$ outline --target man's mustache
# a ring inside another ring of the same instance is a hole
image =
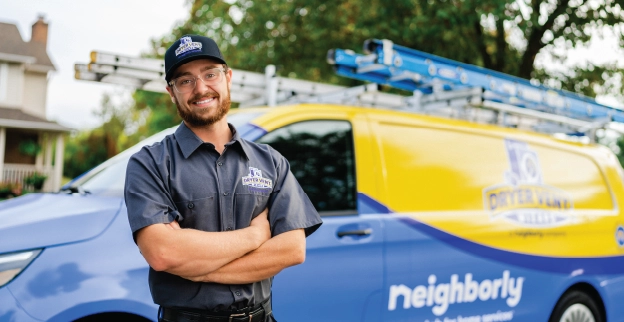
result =
[[[193,102],[201,100],[205,98],[219,98],[220,96],[218,93],[214,92],[206,92],[195,96],[189,99],[187,103],[190,104]]]

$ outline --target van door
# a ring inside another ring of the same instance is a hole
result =
[[[273,285],[274,295],[273,304],[277,319],[281,321],[378,321],[380,317],[383,264],[382,258],[383,240],[382,227],[379,220],[360,216],[357,211],[356,160],[353,132],[358,130],[346,118],[342,120],[304,120],[279,127],[260,138],[257,142],[269,144],[288,159],[293,173],[323,218],[323,225],[307,239],[307,254],[305,263],[285,270],[275,277]]]
[[[538,285],[542,275],[533,274],[506,261],[516,255],[510,252],[496,252],[504,255],[499,258],[489,258],[489,254],[509,240],[508,233],[511,226],[503,220],[495,220],[484,210],[483,201],[484,187],[499,187],[509,166],[503,138],[454,128],[437,128],[421,121],[380,116],[372,126],[379,139],[380,162],[384,165],[385,198],[383,204],[392,210],[392,215],[383,223],[386,230],[386,284],[384,290],[384,321],[487,321],[491,318],[497,321],[520,320],[545,321],[541,318],[526,319],[527,297],[522,297],[522,290]]]

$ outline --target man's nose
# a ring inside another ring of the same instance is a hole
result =
[[[205,92],[208,87],[203,81],[200,76],[196,78],[196,83],[194,89],[195,93],[196,92],[202,93]]]

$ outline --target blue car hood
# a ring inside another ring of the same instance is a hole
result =
[[[103,232],[119,211],[123,199],[118,197],[106,197],[91,195],[73,195],[72,194],[30,194],[20,197],[0,202],[0,253],[43,247],[75,242],[91,238]]]

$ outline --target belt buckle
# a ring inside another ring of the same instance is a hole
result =
[[[246,315],[248,313],[238,313],[236,314],[231,314],[229,317],[229,322],[232,322],[233,320],[233,318],[238,317],[242,317]],[[249,314],[249,322],[253,321],[252,320],[252,316],[253,315]]]

